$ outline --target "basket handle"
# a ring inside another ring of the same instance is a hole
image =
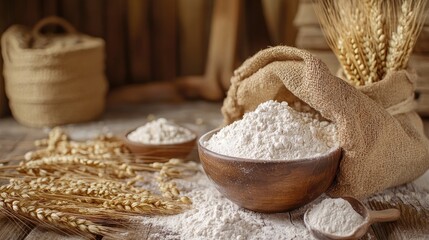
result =
[[[64,19],[56,16],[50,16],[40,20],[40,21],[36,23],[32,30],[32,36],[33,38],[37,38],[41,36],[41,32],[40,32],[42,28],[48,25],[57,25],[61,27],[65,30],[66,33],[71,34],[77,33],[77,32],[74,26]]]

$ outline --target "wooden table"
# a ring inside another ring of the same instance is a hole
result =
[[[205,132],[218,126],[223,121],[220,112],[220,104],[201,102],[194,102],[171,105],[161,104],[149,104],[148,105],[111,107],[99,121],[88,123],[65,126],[72,138],[79,139],[91,138],[102,132],[112,132],[117,134],[141,125],[145,123],[148,117],[165,117],[187,126],[199,133]],[[388,207],[395,207],[400,209],[403,217],[395,223],[374,224],[371,230],[364,239],[429,239],[429,172],[413,183],[387,190],[370,198],[365,203],[373,209],[382,209]],[[35,129],[24,127],[11,118],[0,119],[0,159],[10,159],[14,156],[21,155],[33,148],[32,141],[46,136],[48,129]],[[14,240],[23,239],[27,240],[46,239],[83,239],[78,236],[66,236],[47,230],[20,222],[11,220],[6,217],[0,217],[0,239],[9,239]],[[151,232],[141,229],[138,235],[130,236],[129,239],[146,239]],[[291,219],[295,223],[302,222],[302,214],[292,214]],[[429,120],[425,120],[425,131],[429,136]],[[197,159],[195,151],[190,158]],[[14,163],[12,159],[9,164]]]

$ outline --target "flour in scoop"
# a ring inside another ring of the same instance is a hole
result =
[[[331,199],[329,198],[324,200],[320,203],[312,208],[307,215],[308,219],[308,224],[313,228],[321,232],[333,234],[339,236],[347,236],[351,234],[364,222],[364,218],[358,213],[354,210],[350,203],[345,200],[341,198]]]
[[[335,124],[325,121],[316,120],[311,113],[307,113],[299,112],[293,109],[285,102],[278,102],[270,100],[261,104],[252,112],[246,113],[241,120],[236,121],[220,130],[207,141],[203,143],[207,149],[220,154],[235,157],[268,160],[289,160],[307,158],[319,156],[331,151],[338,146],[336,128]]]
[[[170,122],[163,118],[159,118],[159,119],[149,122],[142,126],[138,128],[134,131],[128,134],[128,139],[134,142],[137,142],[145,144],[170,144],[181,143],[189,141],[196,137],[194,133],[187,129]]]

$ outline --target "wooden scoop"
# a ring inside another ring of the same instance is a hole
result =
[[[309,223],[308,218],[308,214],[311,209],[307,210],[304,216],[304,222],[306,226],[315,237],[319,239],[358,239],[365,235],[372,224],[378,222],[386,222],[395,221],[400,218],[400,211],[397,209],[389,209],[378,211],[373,211],[368,209],[358,200],[354,198],[350,197],[343,197],[344,200],[348,201],[356,212],[360,214],[364,218],[364,222],[358,227],[352,233],[348,235],[337,235],[329,233],[322,232],[319,230],[313,228]]]

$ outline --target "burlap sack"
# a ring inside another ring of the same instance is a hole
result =
[[[429,147],[428,140],[424,135],[422,121],[412,108],[414,91],[413,77],[405,71],[400,71],[388,74],[383,80],[369,86],[362,87],[358,90],[341,79],[332,75],[324,63],[307,52],[296,48],[279,46],[261,51],[247,61],[235,71],[228,94],[222,110],[226,124],[241,118],[244,113],[255,109],[258,104],[271,99],[292,102],[298,98],[319,112],[324,117],[336,123],[338,127],[340,144],[343,149],[343,154],[338,175],[329,193],[334,196],[349,195],[357,197],[364,197],[389,187],[399,185],[413,180],[427,170],[429,166]]]

